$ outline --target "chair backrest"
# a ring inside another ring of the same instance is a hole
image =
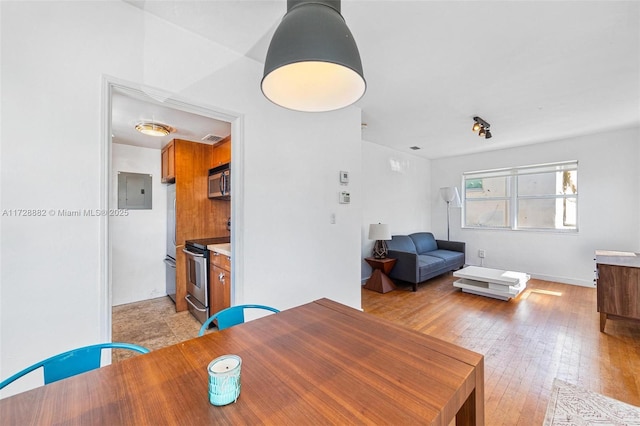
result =
[[[22,370],[10,377],[0,383],[0,390],[19,378],[41,367],[44,369],[44,385],[82,373],[99,368],[101,360],[101,351],[104,349],[126,349],[143,353],[150,353],[149,349],[134,344],[113,342],[93,345],[75,349],[56,355],[34,364]]]
[[[277,313],[281,312],[278,309],[262,305],[246,304],[244,305],[237,305],[221,310],[209,318],[203,324],[199,332],[199,336],[202,336],[213,321],[217,319],[218,330],[222,330],[245,322],[244,313],[244,309],[262,309]]]

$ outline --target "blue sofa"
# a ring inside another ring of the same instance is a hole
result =
[[[431,232],[420,232],[407,235],[394,235],[391,240],[387,241],[388,257],[397,259],[396,263],[389,276],[393,279],[409,282],[413,284],[413,291],[417,291],[417,284],[444,273],[463,267],[465,263],[465,243],[452,241],[436,240]]]

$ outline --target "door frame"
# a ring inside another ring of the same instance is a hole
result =
[[[244,195],[244,142],[244,118],[242,114],[188,99],[163,90],[127,81],[112,76],[102,75],[102,92],[100,169],[100,208],[104,211],[108,211],[111,197],[112,185],[111,173],[112,165],[111,159],[112,151],[112,94],[114,89],[175,109],[200,115],[231,123],[232,144],[231,150],[234,165],[231,169],[232,198],[231,203],[231,245],[234,262],[231,274],[233,286],[231,290],[231,299],[232,305],[242,301],[244,292],[243,279],[243,251]],[[100,337],[103,342],[112,342],[112,266],[110,225],[108,216],[102,215],[100,220]]]

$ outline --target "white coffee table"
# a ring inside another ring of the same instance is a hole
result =
[[[463,292],[504,300],[516,297],[526,288],[526,284],[530,277],[527,273],[508,271],[475,266],[468,266],[453,273],[454,276],[460,278],[453,283],[454,287],[461,288]]]

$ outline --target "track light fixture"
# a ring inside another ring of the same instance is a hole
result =
[[[492,137],[492,135],[489,129],[490,128],[490,124],[481,118],[476,116],[472,118],[475,122],[472,128],[472,132],[478,132],[478,136],[488,139]]]

